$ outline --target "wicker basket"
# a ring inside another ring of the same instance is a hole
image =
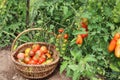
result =
[[[23,77],[31,79],[39,79],[47,77],[49,75],[54,71],[58,64],[59,60],[59,55],[57,51],[55,49],[54,45],[49,44],[44,42],[30,42],[20,45],[14,52],[13,49],[14,45],[16,41],[23,33],[34,30],[41,30],[41,28],[34,28],[26,30],[19,34],[13,42],[11,49],[12,53],[11,58],[14,64],[16,69],[17,69],[18,73],[20,73]],[[19,51],[21,51],[19,52],[23,51],[28,47],[32,46],[34,44],[36,43],[42,45],[48,46],[47,47],[51,50],[49,51],[53,52],[52,58],[53,56],[54,61],[48,64],[35,65],[23,64],[22,64],[17,61],[16,62],[17,58],[16,57]]]

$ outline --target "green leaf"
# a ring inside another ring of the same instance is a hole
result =
[[[66,72],[66,76],[71,77],[73,75],[73,71],[68,67],[67,66]]]
[[[61,63],[63,64],[60,66],[60,73],[62,73],[65,69],[67,67],[68,63],[69,62],[65,61]]]
[[[79,30],[80,31],[76,30],[71,34],[75,35],[82,34],[86,34],[86,32],[84,28],[82,28]]]
[[[79,69],[78,65],[75,64],[67,66],[74,71],[78,70]]]
[[[37,22],[38,24],[42,24],[44,22],[42,20],[38,20]]]
[[[54,29],[55,26],[51,24],[50,27],[50,29]]]
[[[120,70],[117,65],[111,63],[110,66],[110,68],[114,71],[120,72]]]
[[[70,57],[64,56],[63,55],[63,59],[66,60],[70,60]]]
[[[86,55],[84,59],[84,61],[89,62],[97,62],[97,60],[94,55]]]
[[[80,73],[76,71],[74,71],[73,76],[73,80],[79,80],[80,76]]]
[[[68,8],[69,7],[65,6],[64,5],[63,10],[64,15],[66,15],[68,12]]]

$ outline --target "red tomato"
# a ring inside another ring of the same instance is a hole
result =
[[[81,34],[81,37],[84,38],[88,36],[88,34]]]
[[[120,58],[120,45],[118,45],[117,47],[116,45],[115,52],[115,56],[118,58]]]
[[[32,50],[29,52],[29,56],[31,56],[31,57],[35,55],[35,54]]]
[[[40,58],[41,57],[43,53],[42,54],[41,50],[39,50],[36,52],[36,56],[37,54]]]
[[[82,22],[81,23],[82,28],[88,29],[88,25],[86,23]]]
[[[68,37],[68,34],[64,34],[64,39],[68,39],[69,35]]]
[[[116,40],[120,39],[120,33],[116,33],[114,36],[115,41]]]
[[[48,52],[47,47],[45,46],[41,46],[40,51],[45,54],[46,53]]]
[[[115,50],[116,44],[116,40],[112,39],[108,47],[108,51],[111,52]]]
[[[39,56],[33,56],[32,60],[33,59],[36,63],[39,61]]]
[[[29,57],[25,57],[24,60],[24,61],[27,65],[30,61],[32,59]]]
[[[27,63],[30,64],[37,64],[37,62],[36,62],[32,59]]]
[[[41,64],[46,61],[46,58],[41,57],[39,61],[39,64]]]
[[[63,28],[59,28],[58,32],[60,33],[64,32],[64,29]]]
[[[25,56],[25,54],[23,53],[18,53],[17,56],[18,59],[23,60]]]
[[[35,44],[32,46],[32,50],[35,54],[36,52],[36,51],[40,49],[40,45],[39,44]]]
[[[76,40],[76,44],[82,44],[83,40],[81,36],[79,34]]]

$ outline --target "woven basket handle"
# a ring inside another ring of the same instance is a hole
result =
[[[19,34],[18,35],[14,40],[11,47],[11,51],[14,51],[14,46],[16,42],[21,35],[30,31],[39,30],[40,31],[45,29],[39,28],[31,28],[26,30],[25,30]],[[53,32],[52,34],[56,36]]]

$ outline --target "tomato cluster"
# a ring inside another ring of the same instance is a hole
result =
[[[115,49],[115,53],[114,53],[117,58],[120,58],[120,33],[116,33],[113,38],[110,42],[108,48],[109,52],[113,52]]]
[[[48,50],[46,46],[37,44],[33,44],[32,47],[30,47],[26,48],[23,52],[19,52],[16,57],[17,57],[17,61],[21,63],[30,64],[45,64],[49,63],[53,61],[52,54],[53,53],[49,51],[51,50]]]
[[[61,38],[63,34],[64,38],[64,39],[68,39],[69,37],[67,33],[64,34],[63,31],[64,33],[64,29],[63,28],[59,28],[58,30],[59,34],[57,37],[57,38]]]
[[[56,37],[56,44],[55,44],[57,48],[56,47],[57,52],[58,50],[63,56],[64,54],[66,51],[66,50],[68,43],[69,35],[66,33],[64,28],[59,28],[58,31],[58,35]]]
[[[84,37],[85,39],[88,35],[88,19],[86,18],[82,18],[80,23],[81,27],[85,29],[86,33],[87,34],[79,34],[77,35],[76,44],[82,44]]]

